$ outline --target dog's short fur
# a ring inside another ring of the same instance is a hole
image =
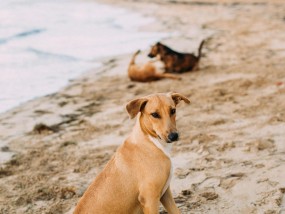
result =
[[[160,73],[157,69],[153,62],[151,62],[151,61],[143,65],[137,65],[135,62],[135,60],[136,56],[140,53],[139,49],[133,56],[129,65],[128,70],[128,74],[129,78],[133,81],[142,82],[147,82],[154,81],[165,78],[177,79],[181,79],[176,75],[164,73]]]
[[[75,210],[74,214],[143,214],[158,214],[159,206],[160,201],[170,214],[176,214],[181,213],[176,206],[169,187],[172,173],[172,165],[168,150],[172,142],[178,140],[178,135],[176,127],[176,105],[182,100],[187,103],[191,102],[184,96],[177,93],[169,93],[167,94],[157,94],[151,95],[130,101],[126,107],[131,119],[138,115],[137,120],[132,132],[122,145],[117,150],[115,154],[100,174],[96,178],[86,191],[80,200]]]
[[[181,73],[189,71],[197,70],[199,66],[199,62],[201,57],[201,52],[205,41],[203,40],[200,44],[200,45],[198,49],[198,56],[193,55],[195,54],[189,53],[180,53],[175,51],[163,44],[159,42],[152,46],[151,50],[148,56],[152,58],[156,57],[160,57],[161,61],[163,61],[165,65],[165,71],[168,72],[177,73]]]

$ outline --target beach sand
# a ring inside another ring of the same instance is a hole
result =
[[[0,140],[3,146],[0,153],[2,164],[0,170],[0,213],[65,213],[71,211],[88,186],[104,166],[132,129],[135,120],[130,120],[125,110],[125,104],[131,99],[152,93],[175,91],[186,95],[191,101],[191,106],[181,105],[177,112],[177,126],[182,139],[173,145],[172,157],[174,166],[174,174],[171,185],[176,202],[182,213],[280,213],[285,212],[285,45],[285,4],[280,1],[220,1],[159,1],[117,1],[103,0],[100,2],[130,9],[156,19],[154,23],[144,26],[139,30],[173,33],[162,41],[178,51],[196,52],[200,41],[205,37],[207,41],[202,51],[204,55],[201,60],[199,71],[182,74],[180,81],[166,80],[149,83],[132,83],[127,77],[127,67],[132,53],[102,60],[103,66],[86,73],[80,78],[73,81],[65,88],[56,93],[30,101],[0,115]]]

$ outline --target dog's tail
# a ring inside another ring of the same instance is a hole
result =
[[[202,48],[205,42],[205,40],[201,40],[203,41],[201,42],[199,47],[198,50],[198,58],[197,56],[198,60],[201,58],[202,54]]]
[[[134,65],[135,63],[135,59],[137,55],[142,51],[138,50],[133,54],[133,55],[130,62],[130,65]]]

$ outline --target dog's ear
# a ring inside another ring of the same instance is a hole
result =
[[[190,102],[190,100],[188,98],[181,94],[173,92],[171,92],[170,95],[173,100],[176,106],[182,99],[185,103],[189,104]]]
[[[148,100],[145,98],[138,98],[140,99],[136,99],[131,101],[126,105],[126,109],[131,119],[132,119],[141,111],[142,111],[146,104]]]

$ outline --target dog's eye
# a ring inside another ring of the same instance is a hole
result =
[[[171,109],[170,112],[171,115],[174,115],[176,113],[176,109]]]
[[[160,118],[160,115],[157,113],[155,112],[150,114],[155,118]]]

